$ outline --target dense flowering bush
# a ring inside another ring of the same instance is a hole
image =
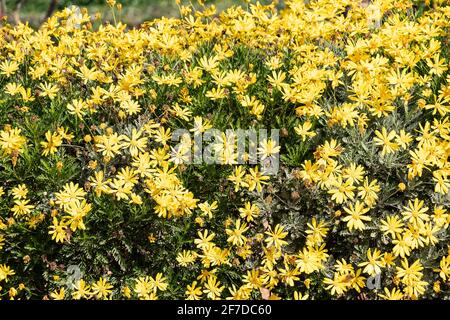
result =
[[[281,4],[249,4],[247,8],[233,7],[219,13],[211,6],[180,5],[181,19],[163,18],[130,28],[119,22],[106,23],[82,10],[79,15],[68,9],[53,15],[37,31],[24,24],[0,27],[0,297],[18,299],[386,299],[450,298],[449,206],[450,104],[449,42],[450,8],[445,1],[376,0],[370,3],[348,0],[291,0]],[[195,138],[210,129],[279,129],[279,139],[262,139],[256,147],[259,159],[279,159],[279,169],[270,176],[259,163],[238,163],[235,142],[225,133],[214,145],[220,163],[189,162],[184,155],[194,147],[186,135],[176,142],[171,135],[183,127]],[[119,9],[114,1],[108,1],[114,13]]]

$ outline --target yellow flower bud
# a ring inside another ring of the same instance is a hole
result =
[[[129,287],[127,286],[126,285],[123,289],[123,294],[126,298],[130,298],[131,296],[131,291]]]
[[[11,287],[9,291],[9,295],[11,299],[12,298],[16,296],[17,294],[17,290],[13,287]]]
[[[436,281],[435,283],[434,281],[433,288],[433,289],[435,293],[439,293],[441,291],[440,286],[440,281]]]
[[[195,222],[201,226],[203,226],[204,222],[204,219],[200,217],[196,217],[195,220]]]
[[[151,234],[149,234],[147,238],[149,239],[147,240],[151,243],[155,243],[156,242],[156,238],[152,232]]]
[[[29,255],[26,255],[22,258],[24,263],[27,264],[29,263],[31,259]]]
[[[57,170],[60,172],[62,170],[63,166],[63,162],[62,161],[58,161],[56,165]]]
[[[309,279],[305,279],[304,282],[305,285],[308,290],[310,287],[311,280],[308,278]]]

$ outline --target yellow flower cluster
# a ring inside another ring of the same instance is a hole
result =
[[[435,1],[434,9],[418,0],[374,0],[369,3],[350,0],[287,0],[284,9],[277,9],[278,0],[268,5],[250,4],[248,10],[236,6],[219,13],[213,4],[196,11],[178,1],[181,18],[161,18],[132,29],[121,23],[99,23],[84,10],[78,15],[69,8],[55,14],[36,31],[27,24],[3,25],[0,29],[0,81],[2,102],[0,140],[0,174],[0,285],[16,278],[42,248],[58,245],[59,252],[39,252],[53,277],[48,287],[25,289],[22,278],[7,289],[10,298],[32,297],[46,289],[51,299],[174,298],[199,299],[289,299],[363,297],[390,299],[434,298],[446,290],[439,285],[450,278],[450,257],[448,253],[450,165],[450,89],[449,57],[450,7],[446,1]],[[224,133],[214,145],[220,163],[214,171],[208,164],[185,164],[186,153],[196,148],[186,137],[176,150],[172,144],[174,130],[183,126],[196,137],[214,127],[270,127],[280,129],[281,140],[265,139],[255,146],[256,155],[244,154],[245,161],[255,155],[263,160],[280,154],[280,172],[271,180],[261,166],[237,163],[237,145]],[[68,285],[57,280],[64,271],[64,257],[92,272]],[[124,278],[97,263],[115,259]],[[138,265],[150,256],[158,262],[155,278],[147,275],[153,267]],[[102,258],[86,252],[94,246],[109,248]],[[20,247],[14,253],[3,250],[4,244],[16,241]],[[138,221],[142,230],[127,231],[127,221]],[[22,233],[33,242],[25,246],[16,236]],[[370,281],[380,277],[380,286],[372,289]],[[107,1],[113,11],[122,7],[114,1]],[[112,244],[126,252],[123,258]]]
[[[21,128],[12,128],[9,126],[5,126],[4,130],[0,130],[0,146],[3,153],[11,157],[12,162],[14,167],[17,161],[17,158],[23,147],[26,143],[26,138],[21,135]]]

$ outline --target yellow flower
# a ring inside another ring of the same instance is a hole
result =
[[[91,297],[92,293],[90,289],[90,286],[82,279],[81,279],[77,281],[74,286],[74,290],[72,293],[72,298],[76,300],[84,299],[88,299]]]
[[[350,284],[351,283],[346,280],[350,276],[348,275],[341,275],[337,273],[334,273],[334,277],[332,278],[325,278],[323,282],[326,286],[325,288],[330,291],[332,295],[341,295],[346,292],[349,288]]]
[[[226,234],[230,237],[228,237],[227,241],[232,243],[232,244],[237,246],[241,246],[247,241],[247,237],[243,236],[244,231],[245,233],[249,228],[245,222],[241,222],[240,218],[235,221],[235,228],[233,229],[226,229]]]
[[[381,131],[377,130],[375,132],[376,137],[373,139],[375,143],[375,145],[382,146],[382,150],[381,155],[383,156],[386,154],[392,153],[399,149],[400,146],[396,143],[391,141],[397,136],[395,131],[393,130],[388,133],[385,127],[383,127]]]
[[[0,281],[3,281],[8,282],[8,277],[15,275],[15,271],[5,264],[0,264]]]
[[[82,119],[86,112],[85,111],[85,110],[87,107],[86,103],[83,101],[79,99],[75,100],[72,100],[72,102],[66,106],[70,114],[75,115],[79,118]]]
[[[214,211],[218,208],[217,201],[213,201],[210,205],[207,201],[198,205],[199,209],[201,210],[203,215],[207,215],[211,220],[213,216],[213,211]]]
[[[349,207],[344,207],[344,211],[348,213],[350,215],[343,218],[341,219],[345,222],[347,222],[347,226],[351,232],[353,229],[358,230],[364,230],[365,226],[363,221],[369,221],[373,220],[369,217],[364,215],[366,213],[371,209],[369,208],[364,208],[363,204],[358,201],[357,200],[354,206],[352,205],[354,204],[349,204]]]
[[[194,239],[194,243],[196,244],[197,248],[202,249],[207,249],[212,245],[211,241],[214,239],[215,235],[214,233],[209,233],[208,230],[205,230],[202,234],[200,230],[198,233],[199,238]]]
[[[25,200],[15,200],[14,203],[15,204],[11,209],[15,217],[18,216],[23,216],[31,213],[31,210],[35,208],[35,206],[31,204],[27,204],[31,201],[27,199]]]
[[[65,296],[65,288],[60,288],[58,293],[58,290],[54,290],[54,291],[50,293],[50,298],[52,298],[54,300],[64,300]]]
[[[130,297],[131,299],[131,289],[127,286],[125,286],[122,291],[124,296],[129,299]]]
[[[378,199],[378,193],[379,193],[381,189],[377,182],[378,182],[377,179],[372,180],[369,184],[369,181],[367,177],[364,180],[363,185],[358,187],[359,192],[358,193],[358,197],[359,197],[363,200],[365,204],[371,207],[375,204]]]
[[[138,130],[137,131],[134,127],[132,130],[131,137],[124,135],[122,139],[122,147],[125,148],[129,148],[130,153],[132,157],[133,157],[137,156],[139,152],[144,152],[147,145],[148,138],[146,137],[142,137],[143,131],[142,129]]]
[[[26,138],[20,135],[21,133],[21,129],[15,128],[8,130],[1,130],[0,133],[0,146],[3,151],[8,155],[12,155],[15,152],[20,152],[25,144],[26,142]]]
[[[218,88],[213,88],[210,90],[206,92],[205,96],[209,98],[214,101],[217,100],[223,99],[223,98],[227,97],[227,94],[224,88],[220,87],[216,87]]]
[[[353,191],[356,187],[352,185],[352,184],[350,180],[343,182],[341,177],[340,177],[336,180],[335,180],[331,188],[328,192],[328,193],[332,195],[331,198],[333,200],[338,204],[342,204],[345,200],[354,198],[354,193]]]
[[[310,223],[307,223],[308,228],[309,229],[304,232],[307,234],[306,243],[309,246],[321,245],[329,230],[327,226],[327,222],[323,220],[319,220],[319,222],[317,222],[316,218],[313,217]]]
[[[61,146],[62,142],[62,137],[58,134],[56,132],[52,133],[48,130],[45,135],[47,141],[41,142],[41,146],[43,147],[43,152],[41,153],[45,156],[54,154],[56,152],[58,147]]]
[[[63,218],[63,224],[69,227],[72,231],[76,231],[78,229],[84,230],[86,228],[84,224],[83,219],[92,209],[91,204],[87,203],[85,199],[81,201],[76,199],[69,204],[64,210],[67,214]]]
[[[50,100],[52,100],[56,97],[59,90],[58,86],[57,85],[45,82],[39,85],[39,89],[43,90],[42,91],[40,95],[45,97],[45,96],[49,97]]]
[[[408,221],[414,224],[417,224],[429,220],[429,216],[426,212],[428,211],[428,207],[424,207],[424,201],[419,199],[415,198],[413,203],[410,199],[408,202],[408,207],[403,207],[404,212],[403,210],[401,213],[403,215],[403,219]]]
[[[200,299],[202,294],[202,290],[201,287],[197,287],[197,281],[193,281],[191,285],[187,285],[186,291],[185,292],[187,301],[188,300],[198,300]]]
[[[184,250],[178,254],[176,259],[180,266],[186,267],[191,264],[193,264],[196,259],[196,255],[195,252],[188,250]]]
[[[298,257],[295,261],[297,268],[302,272],[307,273],[305,274],[310,274],[321,269],[323,265],[322,264],[321,258],[317,253],[316,251],[311,249],[311,247],[306,247],[301,251],[299,252]]]
[[[260,213],[260,211],[259,207],[254,204],[252,204],[248,201],[247,201],[244,208],[239,208],[239,210],[241,218],[246,219],[248,223],[249,222],[253,221]]]
[[[372,253],[372,251],[370,247],[367,251],[367,261],[365,262],[359,263],[358,266],[363,267],[364,267],[363,272],[364,272],[371,276],[381,273],[381,267],[384,267],[384,263],[382,259],[383,258],[383,254],[381,254],[380,250],[376,249],[374,249]]]
[[[447,255],[447,257],[442,257],[441,261],[440,262],[440,268],[435,270],[437,272],[439,272],[439,276],[445,281],[448,279],[446,278],[450,278],[450,260]]]
[[[7,75],[5,76],[9,77],[15,74],[15,73],[19,68],[19,64],[15,61],[6,60],[1,63],[0,64],[0,74]]]
[[[408,259],[404,258],[401,263],[401,267],[396,267],[397,272],[396,275],[404,284],[409,285],[411,282],[418,281],[422,278],[423,274],[422,273],[423,267],[419,259],[415,261],[412,265],[409,265]]]
[[[219,299],[223,290],[226,286],[220,286],[221,284],[220,282],[215,275],[210,275],[207,280],[207,281],[204,285],[203,293],[205,293],[207,298],[209,298],[213,300],[215,299]]]
[[[273,69],[271,77],[269,74],[267,77],[268,80],[271,85],[277,89],[281,91],[283,87],[287,85],[288,84],[283,81],[286,79],[286,74],[280,70],[278,72],[274,70]]]
[[[429,68],[430,68],[429,73],[432,74],[436,74],[437,76],[441,76],[448,68],[448,63],[447,63],[445,58],[441,59],[439,53],[435,55],[434,55],[433,59],[429,58],[426,59],[426,63]]]
[[[312,127],[312,126],[311,122],[307,121],[306,120],[303,124],[299,124],[298,126],[294,128],[295,132],[302,137],[302,141],[306,141],[307,137],[311,138],[317,135],[315,134],[317,133],[310,131],[309,131]]]
[[[266,231],[265,234],[269,236],[265,239],[265,242],[267,242],[267,247],[269,247],[273,245],[275,248],[280,249],[282,246],[287,244],[287,241],[283,240],[288,234],[287,232],[283,232],[284,227],[278,224],[277,224],[274,229],[270,228],[269,227],[269,231]]]
[[[108,186],[110,182],[110,179],[105,179],[104,174],[105,173],[101,170],[94,173],[94,176],[89,177],[89,182],[90,180],[91,185],[94,189],[96,196],[98,197],[103,193],[108,193],[110,190],[109,186]]]
[[[443,171],[434,171],[433,174],[433,180],[436,184],[435,185],[434,191],[443,195],[449,194],[448,193],[450,186],[450,181],[448,178],[448,173]]]
[[[258,167],[254,167],[256,168],[251,168],[250,167],[249,172],[246,176],[246,182],[248,185],[248,190],[251,191],[255,190],[255,189],[259,192],[263,191],[262,190],[262,185],[268,183],[265,181],[269,180],[269,177],[264,175],[260,172]]]
[[[58,221],[56,217],[54,217],[53,220],[53,224],[50,228],[49,234],[52,235],[52,240],[54,240],[58,243],[59,242],[63,243],[66,237],[66,232],[67,226],[66,226]]]
[[[17,294],[17,290],[13,287],[11,287],[8,292],[8,294],[11,300],[13,300],[13,299]]]
[[[409,133],[405,132],[406,131],[402,129],[396,139],[397,144],[404,149],[407,149],[408,145],[413,141],[413,137]]]
[[[233,182],[235,187],[235,189],[234,187],[235,192],[239,191],[241,187],[248,187],[249,185],[244,177],[246,177],[246,172],[244,167],[242,166],[236,166],[234,170],[233,174],[232,174],[228,176],[228,180]]]
[[[392,244],[394,245],[393,250],[393,254],[397,257],[399,256],[403,258],[406,256],[409,256],[412,248],[413,247],[412,240],[411,236],[407,234],[406,233],[402,235],[398,233],[397,235],[397,239],[392,240]]]
[[[385,235],[389,234],[391,237],[395,239],[397,235],[401,233],[404,225],[400,218],[396,215],[391,215],[386,217],[386,220],[381,220],[382,227],[381,225],[379,230],[383,231],[384,235]]]
[[[167,75],[162,75],[160,76],[156,75],[152,76],[152,78],[158,85],[162,85],[173,86],[177,87],[183,82],[181,77],[178,77],[174,74],[171,74]]]
[[[199,59],[199,64],[200,68],[206,71],[211,73],[215,71],[219,64],[219,61],[216,56],[215,56],[208,58],[205,56],[203,56],[203,57]]]
[[[28,198],[27,197],[27,195],[29,191],[25,184],[21,184],[15,187],[11,190],[11,194],[13,195],[13,198],[19,200]]]
[[[56,200],[55,203],[59,205],[62,208],[67,208],[70,204],[72,201],[79,200],[83,200],[83,197],[87,194],[84,190],[80,188],[78,184],[74,184],[73,182],[69,182],[62,187],[64,188],[60,191],[55,193]]]
[[[92,294],[97,297],[96,298],[100,299],[104,298],[105,299],[109,298],[108,297],[112,292],[113,286],[106,281],[105,279],[101,277],[97,282],[92,285]]]
[[[198,135],[203,133],[212,128],[212,126],[209,120],[207,119],[203,119],[203,118],[199,116],[195,116],[194,119],[194,124],[193,129],[189,130],[195,133],[194,134],[194,135]]]
[[[394,287],[390,292],[386,286],[384,289],[384,294],[378,294],[378,296],[386,300],[399,300],[403,299],[404,296],[402,292],[398,289]]]
[[[260,147],[258,148],[258,152],[261,156],[261,160],[263,160],[271,157],[279,152],[281,148],[280,146],[277,146],[275,141],[271,139],[265,139],[260,143]]]

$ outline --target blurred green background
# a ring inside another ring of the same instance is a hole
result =
[[[49,8],[56,10],[62,9],[71,5],[75,5],[88,8],[90,13],[101,12],[104,20],[110,20],[112,16],[109,8],[105,0],[7,0],[0,0],[3,4],[3,13],[0,7],[0,15],[7,15],[9,21],[14,22],[19,18],[22,22],[28,21],[35,26],[40,24],[49,12]],[[175,17],[179,16],[179,11],[177,6],[175,0],[118,0],[117,3],[121,3],[123,7],[120,17],[120,20],[130,25],[135,25],[145,21],[164,16],[167,17]],[[247,5],[247,1],[243,0],[204,0],[204,4],[214,4],[220,11],[235,4],[240,5]],[[269,0],[259,0],[263,5],[272,2]],[[199,7],[197,0],[190,1],[195,7]],[[182,4],[189,4],[188,0],[182,0]],[[16,9],[19,5],[19,10]]]

